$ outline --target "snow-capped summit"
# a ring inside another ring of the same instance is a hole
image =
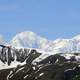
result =
[[[58,39],[54,41],[47,45],[49,46],[45,49],[47,49],[49,51],[57,53],[64,53],[75,52],[76,50],[76,44],[74,40],[72,39]]]
[[[44,45],[48,42],[47,39],[43,38],[39,36],[35,33],[30,31],[26,31],[24,32],[19,33],[14,37],[13,38],[10,42],[11,45],[14,46],[19,47],[23,47],[36,48],[42,48],[47,45]]]
[[[80,41],[80,35],[76,35],[78,36],[73,37],[73,39],[78,40]]]
[[[80,35],[76,36],[70,39],[63,39],[65,38],[61,39],[57,39],[53,41],[49,44],[48,43],[48,48],[47,46],[46,50],[57,53],[73,53],[77,52],[80,53]]]
[[[0,44],[4,44],[5,43],[4,39],[2,35],[0,35]]]
[[[26,31],[19,33],[13,37],[13,38],[10,42],[10,44],[6,43],[8,47],[9,45],[11,49],[11,56],[16,60],[13,62],[17,64],[16,57],[13,55],[16,55],[21,61],[25,56],[24,55],[25,55],[24,52],[26,53],[24,49],[30,49],[30,51],[28,53],[32,50],[35,51],[33,50],[37,50],[37,53],[35,54],[40,53],[41,53],[41,56],[34,60],[33,63],[36,59],[36,61],[44,60],[43,59],[51,55],[57,54],[58,52],[58,54],[62,53],[60,54],[64,53],[63,56],[65,55],[67,57],[65,54],[67,53],[67,54],[71,54],[70,56],[70,58],[73,54],[70,53],[80,53],[80,36],[77,36],[70,39],[63,39],[65,38],[61,39],[57,39],[53,41],[49,40],[45,38],[41,37],[35,33],[30,31]],[[2,53],[3,51],[1,53],[1,57],[2,59],[0,60],[3,60],[7,58],[7,62],[9,61],[7,57],[8,55],[11,59],[10,54],[9,55],[5,54],[4,53],[4,57]],[[1,45],[4,41],[1,35],[0,37],[0,43]],[[14,54],[18,52],[14,52],[17,50],[21,50],[20,51],[18,54]],[[23,54],[22,54],[22,52],[21,51],[22,49],[23,53]],[[4,49],[3,47],[2,51]],[[20,58],[20,57],[22,58],[21,60]],[[21,52],[21,54],[20,54],[20,52]],[[80,57],[79,58],[80,60]],[[11,64],[12,66],[12,63]]]
[[[65,38],[61,39],[57,39],[53,41],[51,41],[45,38],[39,36],[35,33],[30,31],[26,31],[19,33],[15,36],[13,38],[10,42],[11,45],[15,47],[23,47],[34,48],[43,49],[45,51],[57,53],[66,53],[69,52],[67,53],[76,52],[80,52],[80,35],[74,37],[70,39],[63,39]]]

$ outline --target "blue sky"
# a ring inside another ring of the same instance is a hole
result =
[[[80,34],[80,0],[0,0],[0,34],[4,35],[4,37],[6,40],[10,40],[16,33],[28,30],[31,31],[32,31],[40,35],[41,36],[45,37],[49,39],[53,40],[57,38],[70,38],[78,34]]]

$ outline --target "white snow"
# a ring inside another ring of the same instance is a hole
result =
[[[56,64],[59,60],[58,59],[55,61]]]
[[[67,59],[71,59],[72,56],[74,56],[74,54],[61,54],[61,56],[63,56]]]
[[[41,48],[45,46],[46,46],[47,41],[48,40],[39,36],[35,33],[30,31],[25,31],[20,33],[19,33],[14,37],[13,38],[10,42],[11,45],[17,47],[22,47],[23,45],[23,47],[36,48]]]
[[[11,70],[7,77],[7,80],[10,80],[8,79],[12,77],[12,76],[10,75],[14,72],[12,71]],[[11,77],[10,77],[10,76],[11,76]]]
[[[43,75],[44,75],[44,73],[40,73],[39,76],[39,77]]]
[[[17,62],[19,61],[15,61],[11,62],[10,66],[6,63],[5,65],[0,59],[0,70],[4,69],[13,68],[17,67],[18,65],[22,65],[26,64],[25,60],[23,63]]]
[[[17,73],[25,68],[23,67],[19,69],[15,72]]]
[[[39,36],[35,33],[30,31],[26,31],[19,33],[13,37],[13,38],[9,43],[10,46],[11,45],[14,50],[14,48],[19,49],[24,48],[22,49],[26,48],[24,49],[30,49],[29,52],[29,54],[31,50],[34,49],[38,52],[41,53],[43,54],[34,60],[32,63],[35,64],[36,64],[35,62],[37,61],[38,62],[45,59],[46,58],[51,55],[53,55],[57,53],[63,53],[62,56],[63,56],[67,59],[69,59],[73,56],[75,55],[72,53],[80,53],[80,35],[74,37],[70,39],[66,39],[62,38],[61,39],[57,39],[53,41],[47,39]],[[20,64],[20,65],[25,64],[26,64],[25,60],[23,63],[17,62],[16,60],[12,62],[10,66],[7,66],[9,65],[2,63],[0,60],[0,69],[11,68],[16,66]],[[5,42],[2,36],[0,36],[0,44],[4,44],[4,43]],[[80,56],[75,56],[75,58],[77,61],[80,60]],[[8,44],[8,43],[5,43],[6,44]],[[67,53],[69,54],[66,54]]]
[[[25,31],[20,33],[19,33],[15,36],[13,38],[10,42],[11,45],[15,47],[19,47],[34,48],[41,49],[45,51],[56,53],[66,53],[69,52],[67,53],[71,52],[69,53],[73,52],[72,53],[76,52],[80,52],[80,35],[74,37],[70,39],[66,39],[62,38],[61,39],[57,39],[53,41],[47,39],[39,36],[35,33],[30,31]]]
[[[5,41],[2,35],[0,35],[0,44],[5,44]]]
[[[34,67],[33,67],[32,66],[33,70],[37,69]]]
[[[36,62],[39,62],[43,60],[49,56],[53,54],[49,53],[43,53],[43,54],[39,56],[39,57],[34,60],[33,60],[32,64],[35,65]]]
[[[25,79],[29,76],[27,75],[23,78]]]
[[[73,70],[74,69],[66,69],[65,72]]]

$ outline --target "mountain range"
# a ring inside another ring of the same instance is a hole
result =
[[[6,44],[10,45],[14,47],[19,47],[34,48],[41,49],[47,52],[62,53],[70,53],[68,52],[72,53],[76,52],[80,52],[80,35],[78,35],[70,39],[63,39],[65,38],[61,39],[57,39],[52,41],[53,40],[49,40],[43,37],[41,37],[35,33],[30,31],[26,31],[19,33],[14,36],[10,41],[11,42],[6,43],[2,36],[0,36],[0,44]]]
[[[57,39],[53,41],[39,36],[35,33],[30,31],[27,31],[19,33],[12,38],[10,42],[6,43],[2,36],[0,35],[0,68],[0,80],[79,80],[80,78],[80,46],[80,35],[74,37],[70,39]],[[3,46],[3,47],[1,46],[2,44]]]

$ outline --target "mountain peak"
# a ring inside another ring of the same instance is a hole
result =
[[[25,31],[20,33],[19,33],[15,36],[13,38],[10,43],[12,44],[10,45],[19,46],[27,46],[32,47],[31,42],[33,45],[33,40],[34,42],[37,35],[33,32],[29,31]]]
[[[69,52],[67,53],[72,52],[80,52],[80,46],[79,48],[80,44],[80,35],[78,35],[70,39],[65,39],[63,38],[57,39],[53,41],[47,39],[39,36],[39,35],[31,31],[26,31],[19,33],[14,36],[10,42],[10,45],[14,47],[19,47],[34,48],[41,49],[45,51],[57,53],[64,53]],[[0,44],[2,44],[4,40],[3,39],[1,35],[0,37]]]
[[[76,35],[78,36],[73,37],[73,39],[78,40],[80,40],[80,35]]]
[[[20,47],[24,47],[35,48],[41,48],[43,45],[44,44],[47,42],[47,39],[43,38],[39,36],[35,33],[31,31],[26,31],[19,33],[15,36],[13,38],[10,43],[12,46]]]
[[[51,41],[45,38],[39,36],[35,33],[31,31],[25,31],[20,33],[19,33],[15,36],[13,38],[10,43],[11,43],[12,46],[17,47],[22,47],[35,48],[42,49],[42,50],[56,53],[64,53],[69,52],[67,53],[72,52],[77,52],[75,51],[80,52],[80,47],[79,49],[80,43],[80,35],[73,37],[75,38],[68,39],[60,38],[62,39],[57,39],[53,41]]]
[[[0,44],[4,44],[5,43],[4,39],[2,35],[0,35]]]
[[[24,34],[29,35],[38,35],[34,32],[30,31],[24,31],[17,34],[18,35],[19,34],[20,35]]]

